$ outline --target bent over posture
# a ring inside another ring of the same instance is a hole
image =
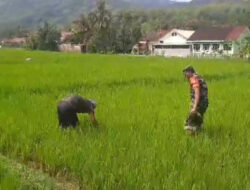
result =
[[[58,114],[59,124],[62,128],[66,128],[70,126],[74,127],[79,124],[79,119],[78,121],[77,113],[86,113],[90,114],[93,124],[96,124],[97,122],[95,117],[95,113],[94,111],[96,107],[96,102],[93,100],[88,100],[80,96],[76,95],[72,95],[60,101],[57,107]]]
[[[202,77],[197,74],[192,66],[189,66],[183,70],[185,77],[189,80],[190,86],[191,97],[192,105],[190,112],[186,121],[185,128],[189,133],[194,134],[200,129],[203,122],[203,117],[207,109],[208,105],[208,90],[207,85],[205,81]]]

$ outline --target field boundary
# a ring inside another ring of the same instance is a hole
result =
[[[62,178],[58,179],[59,178],[52,177],[40,170],[41,169],[38,170],[34,167],[29,167],[33,165],[28,166],[17,162],[4,156],[5,155],[0,154],[0,160],[4,167],[14,173],[18,175],[24,182],[22,185],[34,188],[40,190],[38,189],[49,190],[79,190],[80,188],[78,184],[74,182],[69,182],[69,181]]]

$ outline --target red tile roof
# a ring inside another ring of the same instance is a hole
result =
[[[245,26],[241,26],[233,28],[229,35],[227,36],[226,40],[229,41],[234,41],[238,39],[241,35],[242,34],[247,30],[247,27]]]
[[[218,41],[234,41],[238,39],[247,29],[247,27],[245,26],[241,26],[237,27],[215,27],[204,29],[199,29],[187,40],[190,41],[201,41],[205,40]]]

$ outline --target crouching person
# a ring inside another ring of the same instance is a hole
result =
[[[75,127],[79,124],[79,119],[78,121],[77,113],[87,113],[90,115],[92,123],[93,123],[96,127],[97,123],[95,116],[95,112],[94,111],[96,107],[96,102],[93,100],[88,100],[80,96],[76,95],[72,95],[60,101],[57,107],[58,114],[59,124],[62,128]]]

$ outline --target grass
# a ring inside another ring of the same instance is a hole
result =
[[[39,171],[34,170],[30,169],[23,165],[5,157],[1,155],[0,156],[0,190],[16,190],[14,189],[23,190],[57,190],[61,189],[66,190],[63,188],[64,184],[60,183]]]
[[[239,60],[205,59],[180,59],[174,58],[118,56],[108,55],[86,55],[40,52],[32,52],[20,50],[0,50],[0,106],[0,149],[2,153],[14,159],[27,163],[31,161],[41,163],[44,167],[44,171],[53,176],[61,173],[78,179],[82,189],[220,189],[250,189],[250,183],[250,108],[250,63]],[[188,136],[182,128],[189,109],[189,87],[182,75],[182,69],[190,63],[206,78],[209,88],[209,96],[210,104],[205,118],[204,131],[194,138]],[[77,130],[62,131],[58,129],[56,107],[58,100],[70,94],[79,94],[85,97],[97,99],[98,105],[96,113],[100,125],[98,130],[92,127],[88,116],[80,115],[80,125]],[[28,57],[33,58],[29,63],[24,59]]]
[[[2,159],[0,162],[0,190],[11,189],[20,189],[21,185],[20,186],[21,182],[19,181],[21,181],[17,174],[10,172],[10,171],[7,167],[6,169],[5,163],[2,162]]]

